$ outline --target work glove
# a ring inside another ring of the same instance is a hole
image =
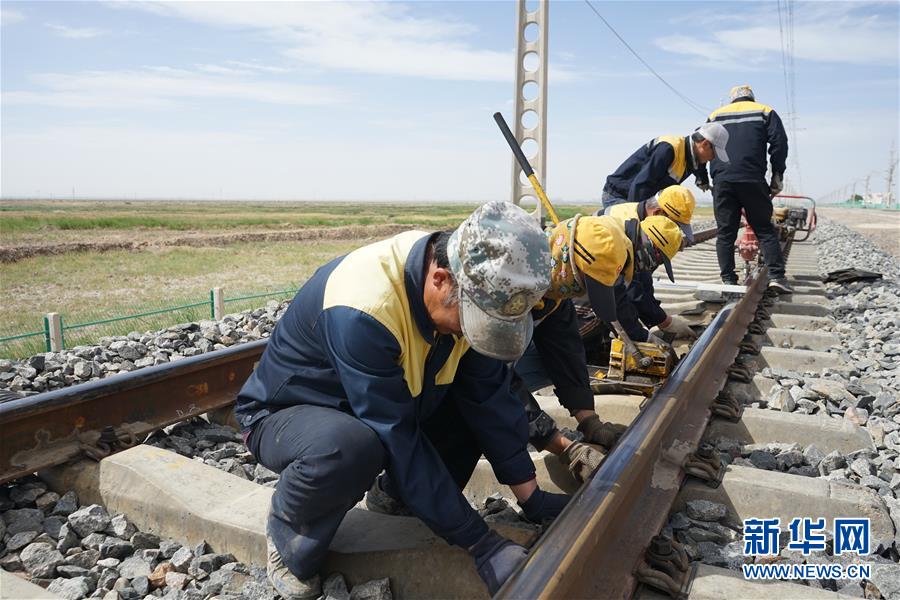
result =
[[[569,500],[569,496],[565,494],[548,493],[537,488],[524,503],[518,502],[528,520],[539,524],[545,521],[555,519],[567,504]]]
[[[670,321],[669,325],[663,328],[661,324],[658,328],[665,332],[674,333],[676,337],[681,337],[693,340],[699,337],[692,329],[686,319],[677,315],[671,315],[668,318]]]
[[[774,197],[780,193],[783,189],[783,174],[774,172],[772,174],[770,185],[770,196]]]
[[[490,595],[493,596],[515,570],[527,557],[527,549],[519,545],[489,529],[469,550],[475,562],[477,572],[487,586]]]
[[[560,456],[561,461],[566,464],[570,472],[579,483],[583,483],[595,471],[606,454],[600,446],[581,442],[577,442],[569,445],[566,449]]]
[[[626,426],[602,421],[597,414],[593,414],[583,420],[578,424],[577,428],[584,436],[585,441],[591,443],[601,446],[607,450],[611,448],[626,429]]]
[[[647,339],[647,343],[653,344],[662,348],[667,348],[671,346],[661,338],[657,336],[652,333],[648,333]]]
[[[710,186],[708,181],[700,180],[695,180],[695,185],[703,192],[707,192],[710,190]]]

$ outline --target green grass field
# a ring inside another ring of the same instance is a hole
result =
[[[69,252],[0,263],[0,338],[43,329],[43,315],[53,311],[63,315],[64,324],[77,324],[207,300],[211,287],[223,287],[227,298],[269,291],[296,289],[320,264],[380,237],[377,225],[402,225],[425,229],[453,229],[476,205],[446,204],[302,203],[272,202],[0,202],[0,247],[53,245],[62,242],[96,243],[109,240],[146,241],[146,245],[137,250]],[[173,235],[194,235],[303,229],[309,227],[334,229],[333,239],[280,242],[236,242],[198,247],[166,244]],[[172,313],[65,332],[67,346],[94,342],[99,336],[160,329],[172,324],[209,317],[207,306]],[[0,357],[21,357],[43,351],[43,339],[36,337],[0,345]],[[591,212],[596,207],[563,205],[556,207],[562,218]],[[371,234],[351,240],[340,228],[352,225],[372,226]],[[266,304],[267,298],[227,305],[229,313]]]
[[[0,233],[5,244],[17,241],[27,234],[67,231],[151,230],[158,229],[177,231],[215,231],[237,229],[274,229],[352,225],[396,224],[439,228],[454,226],[475,208],[475,204],[435,204],[313,203],[249,203],[103,202],[44,202],[7,202],[0,205]],[[572,216],[579,209],[586,211],[591,207],[560,206],[560,215]]]

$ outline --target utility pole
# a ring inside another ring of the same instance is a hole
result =
[[[525,0],[517,0],[516,55],[514,120],[511,126],[515,136],[529,160],[541,185],[547,190],[546,172],[547,86],[548,65],[549,0],[538,0],[535,10],[529,10]],[[523,199],[534,200],[536,206],[534,215],[540,222],[542,209],[516,160],[512,156],[512,202],[519,205]]]
[[[870,186],[869,185],[871,174],[868,174],[865,179],[865,190],[863,200],[864,204],[868,202]]]
[[[893,181],[896,164],[896,139],[892,144],[889,162],[889,166],[887,172],[886,206],[890,208],[893,204]]]

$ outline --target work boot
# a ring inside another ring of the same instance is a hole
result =
[[[411,512],[409,510],[401,500],[396,499],[385,491],[382,485],[382,475],[378,475],[373,483],[370,489],[366,494],[366,506],[369,511],[395,516],[410,516]]]
[[[782,277],[778,278],[775,278],[770,281],[768,285],[768,289],[772,290],[778,294],[790,294],[794,293],[793,288],[789,285],[786,277]]]
[[[286,566],[272,540],[271,536],[267,535],[266,539],[267,545],[267,575],[276,592],[285,600],[312,600],[318,598],[322,593],[320,577],[316,575],[306,580],[302,580],[295,576]]]

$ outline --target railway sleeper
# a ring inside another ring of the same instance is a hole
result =
[[[61,596],[57,595],[42,587],[10,572],[0,569],[0,589],[3,593],[3,598],[19,600],[64,600]]]
[[[109,510],[123,513],[141,530],[191,545],[206,541],[219,552],[230,553],[246,564],[266,565],[265,525],[273,490],[172,452],[144,444],[110,456],[98,462],[84,461],[46,471],[40,475],[53,489],[75,490],[83,502],[102,504]],[[487,598],[487,593],[470,557],[464,550],[447,544],[417,518],[385,515],[364,510],[362,503],[348,512],[332,543],[323,573],[341,572],[350,586],[389,576],[393,594],[400,598]],[[503,535],[525,545],[532,543],[537,535],[535,527],[524,524],[490,523]],[[486,497],[497,492],[500,486],[494,479],[478,497]]]
[[[872,528],[872,550],[880,551],[900,539],[900,533],[885,504],[875,491],[842,478],[808,477],[739,465],[728,465],[721,486],[715,487],[688,477],[673,507],[673,517],[661,534],[681,536],[673,527],[673,520],[687,526],[691,516],[688,505],[699,500],[724,509],[720,521],[733,529],[735,545],[742,519],[754,517],[779,517],[784,524],[797,517],[825,518],[829,526],[836,517],[869,517]],[[793,371],[806,374],[841,367],[839,357],[826,351],[841,345],[838,335],[822,331],[833,326],[823,287],[804,271],[817,269],[807,248],[802,248],[804,258],[789,262],[788,274],[794,279],[795,293],[784,298],[764,298],[731,372],[733,376],[719,397],[747,404],[764,402],[778,382],[759,373]],[[823,414],[807,415],[746,407],[740,421],[712,418],[703,439],[708,443],[719,443],[726,448],[733,444],[789,444],[833,450],[843,454],[876,452],[870,433],[854,423]],[[834,592],[787,582],[750,582],[730,563],[731,570],[700,563],[690,588],[689,598],[768,598],[780,596],[795,598],[840,597]],[[641,598],[685,597],[664,583],[654,582],[668,594],[642,586],[636,596]],[[727,416],[729,411],[716,410],[713,403],[713,414]],[[855,596],[861,590],[851,583],[848,588]],[[711,523],[710,537],[720,534]],[[886,560],[873,555],[868,563]],[[740,561],[739,555],[730,558]]]
[[[848,421],[838,420],[820,415],[807,415],[796,413],[785,413],[764,409],[744,407],[741,421],[735,422],[725,419],[712,419],[703,439],[712,442],[722,439],[734,440],[742,444],[798,443],[804,446],[815,443],[825,454],[835,450],[845,454],[864,449],[874,450],[873,442],[865,429]],[[628,426],[636,417],[644,400],[644,396],[609,394],[595,397],[595,408],[602,420]],[[577,423],[559,403],[554,396],[536,396],[540,407],[551,416],[559,426],[574,429]]]
[[[746,580],[740,572],[696,562],[696,569],[687,598],[691,600],[720,600],[724,599],[759,600],[771,600],[775,598],[783,598],[793,600],[835,600],[850,597],[835,592],[799,585],[794,583],[779,581],[759,582]],[[635,596],[636,600],[668,600],[671,596],[652,588],[641,587]]]

